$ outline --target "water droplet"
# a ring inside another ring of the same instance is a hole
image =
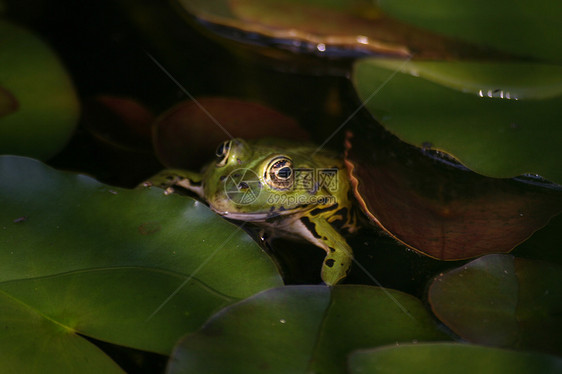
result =
[[[368,37],[361,35],[359,36],[357,36],[356,41],[361,44],[368,44],[369,40]]]

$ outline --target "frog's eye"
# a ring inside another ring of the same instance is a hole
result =
[[[216,151],[217,161],[216,166],[219,167],[226,165],[230,151],[231,145],[231,141],[229,140],[222,143],[217,147]]]
[[[286,190],[291,188],[293,184],[293,167],[292,162],[288,157],[280,156],[270,161],[266,169],[264,177],[267,184],[271,187],[278,190]]]

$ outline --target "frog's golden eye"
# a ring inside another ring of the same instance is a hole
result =
[[[231,141],[229,140],[225,141],[218,146],[216,150],[216,154],[217,160],[216,166],[219,167],[226,165],[230,151],[231,145]]]
[[[291,188],[293,184],[293,166],[292,161],[288,158],[283,156],[279,156],[270,161],[266,169],[264,177],[267,184],[271,187],[278,190],[286,190]]]

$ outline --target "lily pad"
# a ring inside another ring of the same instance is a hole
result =
[[[424,344],[408,344],[397,346],[390,346],[369,350],[358,351],[351,354],[349,367],[351,374],[370,373],[384,374],[389,373],[402,373],[433,374],[448,373],[469,374],[476,373],[489,374],[506,373],[517,374],[540,373],[559,373],[562,369],[562,361],[559,357],[530,352],[523,352],[465,344],[445,343],[426,343]]]
[[[159,117],[154,126],[154,144],[158,157],[163,164],[170,168],[198,169],[203,165],[216,157],[215,152],[217,145],[226,139],[237,137],[248,139],[255,139],[265,137],[274,137],[297,140],[305,140],[309,138],[307,132],[299,127],[298,123],[293,119],[273,109],[253,102],[219,97],[198,98],[197,101],[185,101],[177,105]]]
[[[438,259],[445,260],[463,259],[490,253],[508,252],[548,223],[550,219],[562,211],[562,191],[541,184],[539,180],[507,180],[484,177],[463,168],[443,158],[431,157],[431,153],[425,152],[402,142],[376,126],[363,126],[349,133],[346,142],[346,161],[353,189],[362,209],[372,221],[378,224],[394,237],[411,248]]]
[[[378,0],[377,4],[389,15],[426,29],[475,43],[489,46],[521,55],[558,61],[562,61],[562,50],[560,46],[559,36],[562,32],[559,16],[562,12],[562,3],[548,0],[539,0],[532,3],[522,0],[498,0],[494,1],[476,0],[468,2],[460,0],[431,0],[421,3],[415,0],[398,1]]]
[[[222,0],[210,2],[198,0],[176,0],[179,5],[199,20],[202,25],[211,31],[224,37],[252,44],[258,43],[303,54],[334,57],[361,57],[366,55],[409,56],[415,54],[421,58],[444,58],[474,56],[481,56],[484,52],[481,48],[389,18],[371,1],[366,0],[298,1],[276,0]],[[494,57],[497,53],[486,50],[486,55]]]
[[[473,261],[462,267],[436,277],[429,288],[429,300],[434,313],[452,330],[466,340],[475,343],[511,348],[536,350],[559,355],[562,353],[562,336],[557,332],[562,331],[562,267],[546,262],[522,259],[507,255],[489,255]]]
[[[337,286],[332,288],[321,286],[290,286],[264,292],[229,307],[212,317],[201,330],[185,337],[175,349],[168,368],[168,373],[261,373],[266,370],[270,373],[307,373],[311,372],[334,373],[344,373],[347,353],[357,349],[402,342],[443,340],[447,338],[437,327],[419,300],[409,295],[397,291],[365,286]]]
[[[0,321],[3,331],[0,337],[0,368],[3,372],[20,373],[69,373],[73,372],[88,373],[125,373],[120,367],[94,345],[55,322],[48,319],[39,312],[32,309],[28,306],[0,291]]]
[[[281,279],[269,257],[243,231],[214,214],[205,206],[190,198],[163,194],[162,190],[128,190],[104,185],[86,176],[56,171],[36,161],[22,157],[4,156],[0,158],[0,267],[0,292],[3,296],[1,311],[15,304],[24,312],[18,320],[8,316],[0,321],[12,334],[9,351],[19,352],[36,344],[49,345],[49,350],[34,350],[35,361],[30,363],[27,355],[19,355],[7,363],[22,372],[26,365],[50,362],[47,366],[60,364],[58,357],[65,357],[67,346],[75,346],[72,358],[66,365],[76,365],[86,357],[94,367],[102,364],[99,352],[78,334],[134,348],[168,354],[179,337],[187,332],[196,330],[211,315],[226,305],[265,289],[281,285]],[[27,331],[39,322],[41,328],[35,336]],[[0,361],[0,371],[8,371],[5,361]]]
[[[79,104],[71,80],[55,54],[48,46],[27,30],[6,21],[0,21],[0,103],[0,154],[16,154],[36,157],[42,159],[49,159],[64,147],[74,131],[79,115]],[[6,92],[10,95],[10,110],[6,112]]]
[[[353,75],[354,84],[360,98],[367,101],[365,106],[388,130],[404,141],[419,147],[432,148],[449,153],[470,169],[487,176],[503,178],[516,176],[527,173],[535,173],[557,183],[562,183],[562,171],[558,162],[562,157],[562,129],[558,126],[562,113],[562,67],[533,63],[421,62],[381,61],[370,59],[356,63]],[[378,94],[374,100],[369,99],[375,90]]]

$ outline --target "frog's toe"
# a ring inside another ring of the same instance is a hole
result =
[[[351,259],[339,259],[327,257],[326,258],[323,263],[321,275],[322,279],[326,285],[331,286],[336,284],[346,277],[350,269],[350,265]]]

